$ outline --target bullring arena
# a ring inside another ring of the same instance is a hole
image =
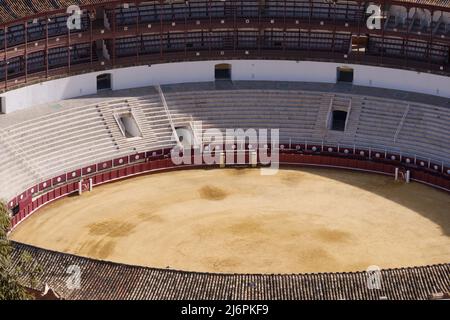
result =
[[[450,255],[449,222],[448,210],[450,203],[447,194],[416,183],[406,186],[397,183],[390,177],[328,169],[286,169],[273,176],[261,176],[258,169],[216,169],[212,170],[191,170],[154,174],[99,187],[93,193],[52,203],[28,219],[12,233],[11,239],[43,248],[99,259],[135,265],[191,271],[230,273],[289,273],[361,271],[372,265],[388,268],[445,263]]]
[[[0,4],[0,109],[0,198],[4,200],[12,220],[8,237],[14,246],[13,261],[19,265],[21,253],[28,252],[43,269],[33,290],[47,285],[62,299],[431,299],[446,297],[450,289],[450,7],[446,1],[429,2],[410,0],[379,1],[381,22],[378,30],[366,25],[368,2],[362,1],[138,1],[76,1],[81,10],[66,14],[66,1],[19,1]],[[224,132],[228,129],[269,130],[269,140],[259,144],[252,141],[214,140],[211,132]],[[177,164],[173,161],[174,149],[215,155],[220,161]],[[67,286],[68,270],[75,265],[81,272],[81,286],[74,289]],[[278,155],[271,164],[281,167],[275,175],[261,174],[268,166],[262,154]],[[81,24],[72,29],[66,22],[79,14]],[[369,280],[374,273],[379,279],[374,288]],[[224,161],[229,154],[235,163]]]

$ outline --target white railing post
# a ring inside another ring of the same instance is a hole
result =
[[[177,144],[180,144],[179,138],[176,132],[176,131],[171,115],[169,110],[168,105],[163,92],[160,85],[157,85],[155,86],[159,94],[161,101],[166,112],[168,117],[173,134],[176,140]]]
[[[403,127],[405,120],[409,112],[410,108],[410,104],[409,103],[405,109],[405,111],[399,124],[394,135],[394,144],[397,140],[398,136],[400,132]]]

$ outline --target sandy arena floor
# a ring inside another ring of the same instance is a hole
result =
[[[261,176],[258,169],[226,169],[222,170],[191,170],[149,175],[95,188],[93,192],[67,198],[49,205],[22,223],[10,236],[14,240],[50,249],[106,260],[138,265],[195,271],[251,273],[291,273],[365,270],[369,265],[377,265],[383,268],[450,262],[450,195],[414,182],[409,185],[394,182],[393,178],[378,175],[326,169],[287,169],[274,176]]]

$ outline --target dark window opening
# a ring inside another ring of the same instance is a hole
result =
[[[215,80],[231,80],[231,65],[229,64],[219,64],[215,66]]]
[[[111,74],[102,74],[97,76],[97,90],[110,90],[111,88]]]
[[[368,42],[368,37],[366,36],[352,36],[351,40],[352,50],[354,52],[366,52],[366,50]]]
[[[14,216],[18,214],[20,210],[20,206],[19,205],[15,205],[17,206],[13,207],[11,211],[13,216]]]
[[[352,68],[338,67],[337,70],[337,81],[340,82],[348,83],[352,83],[354,78],[354,71]]]
[[[343,111],[333,111],[332,116],[332,121],[331,130],[340,131],[344,131],[345,129],[347,116],[347,112]]]

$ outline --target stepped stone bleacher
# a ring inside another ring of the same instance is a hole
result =
[[[216,128],[223,130],[238,128],[246,129],[250,128],[261,129],[280,128],[280,140],[285,141],[290,139],[302,141],[311,138],[318,115],[318,106],[328,102],[320,95],[297,91],[257,90],[240,90],[218,91],[173,92],[165,94],[175,126],[187,125],[190,121],[203,121],[203,129]]]
[[[280,128],[280,142],[327,142],[353,146],[372,147],[400,152],[405,155],[417,156],[439,162],[450,163],[450,144],[448,143],[450,135],[450,107],[412,102],[394,97],[388,98],[368,94],[338,93],[310,90],[300,90],[292,84],[283,89],[276,86],[276,90],[271,89],[271,82],[250,84],[237,82],[231,86],[223,88],[194,84],[174,85],[164,86],[165,94],[174,122],[178,125],[184,125],[193,120],[202,120],[204,129],[211,127],[222,129],[231,128]],[[347,110],[349,119],[345,132],[331,131],[327,126],[326,118],[331,110]]]
[[[228,129],[270,128],[280,129],[280,143],[321,142],[393,151],[446,165],[450,164],[450,107],[448,101],[434,100],[429,96],[404,96],[405,93],[384,90],[381,98],[375,89],[354,88],[349,91],[345,88],[321,84],[265,82],[245,82],[169,85],[162,86],[163,97],[154,88],[144,88],[131,96],[128,90],[117,94],[120,98],[107,98],[95,103],[74,102],[69,106],[61,106],[34,116],[32,109],[27,117],[20,119],[14,113],[0,116],[0,197],[7,199],[20,193],[39,182],[74,169],[131,154],[171,147],[177,143],[173,136],[172,127],[190,127],[197,121],[202,121],[204,130],[209,128]],[[143,137],[128,138],[124,137],[113,115],[122,112],[132,113]],[[348,120],[345,132],[328,130],[327,120],[331,110],[348,110]],[[167,104],[167,111],[163,101],[164,96]],[[423,101],[436,102],[429,105]],[[210,137],[204,137],[204,143]]]
[[[398,135],[397,144],[400,144],[412,152],[420,153],[424,148],[431,155],[448,159],[450,144],[450,114],[448,109],[441,107],[417,104],[411,104],[410,109],[406,116],[405,121]]]
[[[0,164],[1,162],[0,171],[0,200],[4,200],[7,201],[17,193],[29,187],[30,181],[40,179],[14,151],[12,151],[12,147],[8,144],[7,140],[2,132],[0,132]]]
[[[86,106],[82,104],[66,108],[7,126],[0,131],[0,151],[3,159],[0,169],[0,197],[7,199],[48,178],[53,177],[73,169],[130,154],[173,146],[172,133],[168,117],[157,94],[145,97],[116,100],[112,100]],[[142,139],[128,139],[122,136],[113,114],[124,110],[132,111],[143,133]]]

